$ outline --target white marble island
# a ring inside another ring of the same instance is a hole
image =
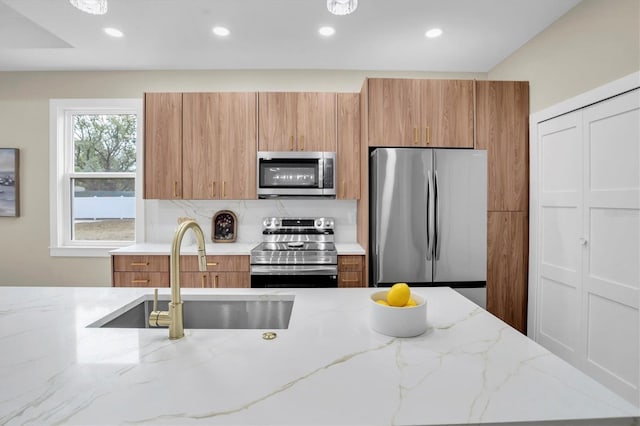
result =
[[[145,288],[102,288],[0,287],[0,424],[125,424],[129,423],[255,425],[264,424],[379,425],[451,424],[631,417],[640,415],[639,410],[508,326],[448,288],[413,289],[428,300],[428,332],[416,338],[395,339],[370,330],[368,314],[370,289],[291,289],[274,291],[254,289],[183,289],[183,294],[293,294],[295,299],[288,329],[276,330],[278,337],[270,342],[261,338],[263,330],[186,330],[184,339],[169,341],[167,329],[100,329],[86,326],[150,291]],[[621,424],[633,424],[634,420],[624,420]]]

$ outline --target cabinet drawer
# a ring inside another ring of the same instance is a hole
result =
[[[363,267],[363,256],[357,255],[353,256],[349,255],[342,255],[338,257],[338,269],[340,272],[345,271],[362,271]]]
[[[114,271],[144,271],[165,272],[169,271],[169,256],[152,256],[130,255],[116,255],[112,257]]]
[[[250,263],[249,256],[221,255],[215,256],[207,256],[207,271],[214,272],[218,271],[241,272],[248,272],[250,269]],[[197,255],[185,255],[180,257],[180,271],[199,271]]]
[[[250,274],[247,272],[221,272],[217,273],[207,272],[181,272],[180,277],[181,283],[181,287],[188,288],[250,288]]]
[[[113,272],[113,284],[117,287],[169,287],[169,274],[161,272]]]
[[[338,277],[338,287],[365,287],[362,279],[362,271],[348,271],[346,272],[339,272]]]

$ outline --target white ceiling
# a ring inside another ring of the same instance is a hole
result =
[[[110,0],[108,13],[99,17],[76,10],[67,0],[0,0],[0,71],[25,70],[248,69],[323,69],[487,72],[577,4],[581,0],[360,0],[356,12],[346,16],[333,16],[326,10],[326,0]],[[222,25],[231,29],[231,35],[221,40],[210,31],[214,25]],[[318,36],[317,29],[325,25],[335,26],[336,34],[328,39]],[[124,37],[116,40],[103,33],[103,27],[116,27],[125,33]],[[423,34],[432,27],[440,27],[445,32],[439,39],[427,39]]]

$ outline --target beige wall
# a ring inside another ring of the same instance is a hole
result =
[[[584,0],[574,8],[490,71],[487,77],[492,80],[530,80],[530,106],[533,113],[612,81],[640,70],[640,0]]]
[[[67,258],[49,257],[49,98],[62,98],[141,97],[145,91],[347,91],[358,92],[366,76],[387,76],[429,78],[486,79],[486,74],[342,71],[192,71],[149,72],[0,72],[0,147],[19,148],[21,157],[21,218],[0,218],[0,285],[18,285],[103,286],[110,285],[109,258]]]

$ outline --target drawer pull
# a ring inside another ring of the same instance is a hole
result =
[[[202,288],[205,288],[206,286],[206,275],[203,274],[201,278],[201,284]]]
[[[340,264],[345,265],[360,265],[360,262],[356,262],[358,261],[354,262],[343,262]]]
[[[341,282],[346,283],[352,283],[361,282],[361,280],[357,279],[344,279],[340,280]]]
[[[143,283],[149,283],[149,280],[147,279],[135,279],[137,280],[132,280],[132,283],[138,284]]]
[[[218,262],[207,262],[207,266],[217,266],[218,264]]]
[[[129,265],[134,266],[149,266],[149,262],[133,262]]]
[[[218,288],[218,275],[215,275],[214,278],[214,288]]]

